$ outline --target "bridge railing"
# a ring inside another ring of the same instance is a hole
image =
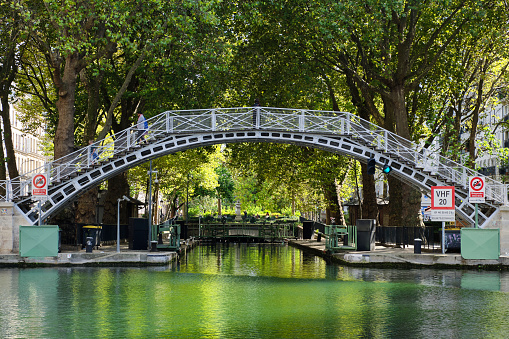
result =
[[[479,173],[469,168],[438,154],[386,130],[359,118],[359,120],[352,119],[351,124],[352,137],[361,139],[367,144],[388,154],[395,156],[411,167],[421,168],[433,175],[435,175],[468,191],[469,177],[481,175]],[[503,204],[507,204],[507,185],[499,182],[489,177],[485,177],[486,193],[487,199]]]
[[[478,173],[453,161],[347,112],[319,111],[299,109],[260,107],[248,107],[246,108],[223,108],[191,110],[166,111],[148,119],[149,126],[144,137],[150,140],[161,136],[166,137],[177,134],[196,133],[214,131],[259,130],[317,133],[336,135],[347,135],[389,155],[393,155],[410,166],[424,169],[464,188],[468,189],[468,177],[478,175]],[[31,188],[31,179],[35,174],[43,172],[48,174],[50,182],[60,182],[67,179],[73,175],[89,169],[121,152],[127,152],[139,143],[136,125],[78,150],[66,156],[48,163],[44,166],[24,174],[14,179],[0,182],[0,199],[9,201],[16,198],[29,195]],[[486,176],[486,195],[488,199],[501,203],[507,203],[507,186]],[[94,148],[97,152],[97,158],[92,157]]]

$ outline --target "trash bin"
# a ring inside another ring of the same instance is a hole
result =
[[[357,251],[373,251],[375,248],[375,242],[376,220],[374,219],[358,219],[356,223],[357,231]]]
[[[102,226],[87,225],[82,227],[82,232],[83,232],[82,236],[83,246],[81,247],[85,248],[86,244],[86,240],[88,237],[92,237],[92,246],[96,246],[96,249],[99,249],[100,243],[101,234]]]
[[[93,242],[94,238],[92,237],[86,237],[86,253],[91,253],[93,252],[93,248],[94,244]]]
[[[129,227],[128,225],[129,233],[129,250],[147,250],[149,245],[150,245],[149,240],[149,224],[148,219],[144,218],[134,218],[130,217],[129,220]]]
[[[314,221],[303,221],[303,239],[311,239],[313,233],[313,229]]]
[[[414,239],[414,254],[421,254],[421,249],[422,241],[423,240],[415,238],[417,239]]]
[[[181,236],[180,238],[184,240],[187,240],[188,236],[188,228],[187,221],[185,220],[177,220],[176,223],[181,226]]]

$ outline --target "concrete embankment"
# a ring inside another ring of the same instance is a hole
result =
[[[289,244],[308,252],[322,257],[327,261],[344,265],[371,267],[404,268],[444,268],[467,269],[504,270],[509,270],[509,257],[505,256],[501,256],[496,260],[483,260],[463,259],[460,253],[423,252],[415,255],[413,247],[401,248],[397,248],[377,246],[374,251],[346,251],[338,253],[328,253],[325,248],[325,242],[319,242],[315,240],[290,240]]]
[[[0,254],[0,267],[31,267],[54,266],[143,266],[166,265],[178,259],[180,255],[185,255],[186,252],[197,244],[193,241],[188,241],[181,245],[180,252],[161,252],[135,251],[129,250],[126,246],[122,246],[120,252],[116,252],[116,246],[103,246],[98,249],[94,249],[91,254],[83,250],[64,250],[55,257],[22,257],[18,254]]]
[[[294,246],[312,254],[322,257],[329,262],[344,265],[364,267],[397,268],[444,268],[498,270],[509,270],[509,257],[503,255],[496,260],[471,260],[463,259],[460,253],[442,253],[437,251],[433,252],[424,251],[420,254],[414,254],[413,247],[399,248],[376,246],[375,251],[346,251],[338,253],[330,253],[325,250],[325,242],[319,242],[315,240],[290,240],[289,245]],[[53,266],[140,266],[167,265],[176,260],[199,243],[189,240],[181,244],[180,253],[174,252],[164,252],[132,251],[123,245],[120,252],[116,252],[116,246],[103,246],[99,250],[94,249],[92,253],[87,253],[83,250],[64,250],[55,257],[22,257],[18,254],[0,254],[0,267],[30,267]]]

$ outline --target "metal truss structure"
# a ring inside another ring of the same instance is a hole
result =
[[[462,220],[473,225],[475,216],[475,206],[468,202],[468,177],[480,174],[354,115],[346,112],[321,111],[263,107],[244,108],[221,108],[197,110],[166,111],[148,120],[149,126],[141,140],[136,125],[79,150],[20,177],[0,183],[0,191],[6,192],[0,200],[14,202],[26,217],[28,223],[35,224],[39,218],[45,219],[54,214],[91,188],[119,173],[155,158],[185,150],[210,145],[237,142],[277,142],[312,147],[340,154],[345,154],[365,163],[372,158],[380,165],[388,164],[392,169],[391,174],[429,194],[432,186],[455,186],[456,210]],[[485,226],[501,205],[507,204],[507,192],[506,185],[485,177],[487,203],[479,204],[478,220],[480,227]],[[49,179],[48,198],[43,204],[40,217],[37,202],[30,196],[32,175],[44,172]]]

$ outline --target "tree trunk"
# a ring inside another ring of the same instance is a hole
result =
[[[402,196],[401,225],[404,226],[415,227],[419,227],[423,226],[423,223],[421,215],[421,203],[422,195],[420,191],[414,187],[409,185],[405,183],[401,183],[402,192]]]
[[[389,205],[390,221],[393,226],[421,226],[419,219],[421,204],[420,198],[421,194],[419,190],[405,183],[399,182],[399,180],[389,175],[389,189],[390,203]],[[386,106],[386,111],[392,113],[396,130],[396,134],[410,141],[411,140],[406,107],[404,85],[393,87],[388,97],[385,98],[384,103]]]
[[[63,75],[60,78],[60,72],[56,71],[54,73],[54,82],[58,90],[58,98],[56,105],[58,112],[59,118],[54,141],[54,156],[55,160],[74,152],[74,124],[75,102],[75,96],[77,77],[79,71],[78,66],[79,62],[77,54],[70,54],[66,59]],[[61,67],[58,63],[57,65],[53,65],[54,68]]]
[[[362,211],[361,218],[366,219],[373,219],[377,220],[378,225],[378,206],[375,188],[375,183],[374,176],[367,173],[367,167],[365,164],[361,164],[361,173],[363,188]]]
[[[130,190],[126,171],[108,180],[108,191],[105,198],[104,205],[103,222],[111,224],[113,223],[117,224],[117,215],[118,203],[117,199],[122,198],[123,195],[130,196]],[[114,133],[117,133],[129,127],[130,123],[130,118],[133,114],[135,107],[132,99],[126,99],[121,101],[121,113],[120,122],[116,122],[112,125]],[[126,211],[127,204],[120,203],[120,221],[123,225],[128,223],[128,219]],[[108,102],[108,94],[104,92],[103,101]]]
[[[378,220],[378,207],[376,194],[374,176],[367,174],[367,167],[365,164],[361,164],[361,173],[363,188],[362,201],[359,196],[360,212],[362,218],[366,218]],[[369,92],[365,91],[362,96],[356,83],[352,75],[347,74],[347,82],[352,98],[352,103],[358,108],[359,116],[365,120],[370,121],[371,115],[371,111],[377,109],[373,102],[373,99]]]
[[[338,204],[339,204],[338,209],[339,213],[338,218],[340,219],[336,219],[336,224],[339,225],[345,225],[346,227],[346,222],[343,210],[343,207],[340,195],[341,188],[346,177],[348,173],[348,170],[345,175],[341,181],[337,180],[336,179],[335,185],[336,183],[336,193]]]
[[[3,149],[5,148],[1,147],[0,148],[0,180],[6,180],[6,175],[5,158]],[[0,196],[5,196],[7,191],[6,190],[6,186],[4,185],[0,185]],[[0,135],[3,135],[2,131],[0,127]],[[1,138],[0,140],[0,146],[2,145]]]
[[[2,105],[1,113],[4,131],[4,142],[6,154],[2,159],[6,159],[7,167],[9,175],[9,178],[13,179],[19,176],[19,173],[17,168],[14,149],[13,147],[12,132],[10,120],[10,107],[6,96],[2,95],[1,101]]]
[[[94,225],[97,224],[97,200],[98,188],[94,187],[88,191],[79,198],[78,203],[76,209],[76,222],[78,223]]]
[[[402,183],[396,177],[389,175],[388,179],[389,185],[389,225],[385,226],[402,226],[402,217],[403,205],[401,193],[401,189]]]
[[[392,112],[394,117],[395,129],[396,134],[406,139],[411,140],[407,113],[406,106],[405,95],[405,91],[403,86],[397,86],[392,88],[389,96],[389,100],[383,102],[390,102],[390,107],[388,107]]]
[[[340,212],[339,210],[340,204],[338,200],[338,196],[336,192],[336,185],[334,181],[323,187],[324,191],[324,195],[327,206],[326,207],[326,224],[331,224],[331,217],[335,219],[336,223],[340,220]]]
[[[172,201],[171,199],[170,210],[170,216],[171,218],[175,218],[177,216],[178,206],[178,196],[176,195],[174,195]]]
[[[103,224],[117,224],[117,207],[118,199],[125,195],[129,197],[129,186],[127,180],[127,171],[119,174],[108,180],[108,191],[106,192],[106,196],[104,200],[104,205]],[[124,207],[124,210],[121,209],[120,214],[120,224],[127,224],[129,221],[125,212],[125,205],[120,207]]]
[[[80,79],[84,82],[87,93],[87,109],[86,120],[85,135],[83,140],[88,146],[88,140],[93,140],[95,141],[97,126],[99,123],[98,119],[99,111],[100,95],[101,82],[104,76],[104,72],[102,69],[97,76],[93,77],[88,77],[86,71],[82,69]]]

